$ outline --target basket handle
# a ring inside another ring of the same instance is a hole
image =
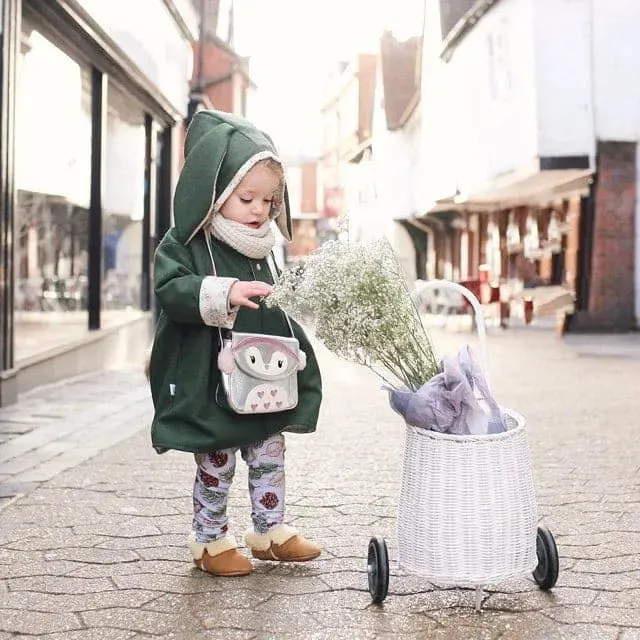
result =
[[[455,282],[437,279],[423,282],[418,289],[419,294],[427,289],[444,288],[448,288],[456,291],[466,298],[471,305],[474,311],[479,344],[480,355],[481,361],[485,371],[485,377],[490,388],[489,371],[489,362],[487,344],[485,316],[481,305],[478,299],[470,290]]]

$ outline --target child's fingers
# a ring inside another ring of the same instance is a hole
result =
[[[256,310],[259,309],[259,305],[248,299],[245,299],[241,304],[246,307],[252,309]]]
[[[259,309],[259,305],[251,300],[251,298],[258,297],[263,298],[271,294],[274,289],[265,283],[257,282],[238,282],[233,285],[231,293],[231,304],[243,306],[252,309]]]
[[[248,284],[252,286],[253,291],[256,292],[252,295],[260,295],[265,296],[270,294],[274,290],[271,286],[261,282],[253,282]]]

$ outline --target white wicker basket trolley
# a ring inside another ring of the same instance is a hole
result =
[[[450,435],[407,425],[397,520],[398,564],[401,570],[424,577],[432,584],[476,587],[476,610],[480,610],[483,585],[533,573],[536,583],[543,589],[553,588],[558,576],[558,553],[553,536],[545,527],[539,526],[533,479],[524,416],[505,408],[508,430],[499,434],[472,436]],[[368,559],[369,591],[374,602],[380,603],[386,598],[389,578],[388,555],[385,540],[378,535],[369,542]],[[468,299],[475,313],[481,360],[488,378],[488,361],[484,315],[479,301],[469,290],[456,283],[445,281],[428,281],[424,287],[451,287]]]

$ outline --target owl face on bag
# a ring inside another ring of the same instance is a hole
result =
[[[252,338],[241,341],[234,349],[234,359],[238,367],[252,377],[263,380],[276,380],[287,376],[299,368],[299,356],[278,341],[265,338]]]
[[[241,338],[235,345],[227,344],[220,354],[218,364],[223,373],[230,374],[235,370],[236,366],[242,371],[253,378],[264,380],[275,380],[284,378],[305,368],[306,358],[304,351],[290,349],[283,339],[275,339],[268,336],[253,335],[249,337]],[[289,339],[288,342],[297,342]]]

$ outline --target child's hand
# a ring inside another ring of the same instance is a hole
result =
[[[243,306],[252,309],[259,309],[259,305],[249,299],[253,297],[266,297],[273,292],[273,287],[265,283],[258,281],[237,281],[231,287],[229,295],[229,302],[232,307],[237,306]]]

